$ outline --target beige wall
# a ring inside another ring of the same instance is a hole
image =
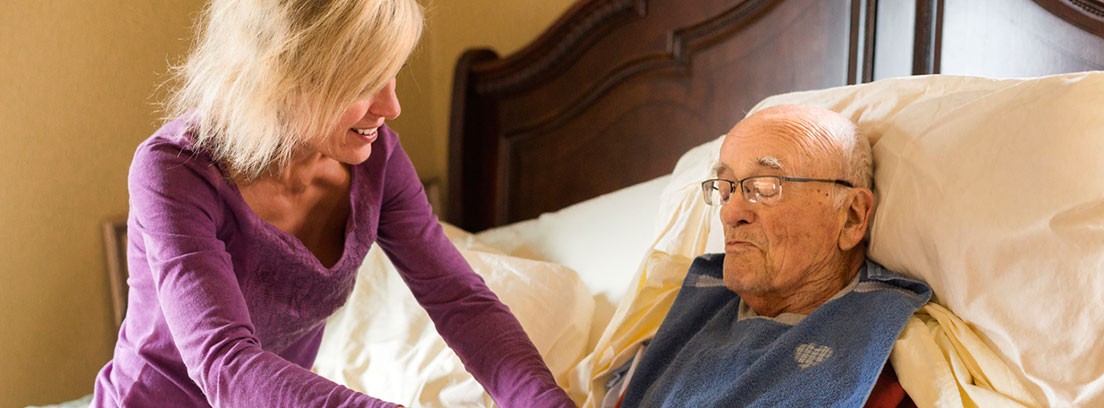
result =
[[[58,402],[90,393],[95,372],[110,358],[114,340],[100,226],[103,220],[126,213],[126,173],[134,148],[159,126],[154,93],[170,61],[177,61],[189,46],[191,22],[202,5],[202,0],[151,1],[147,0],[79,1],[5,0],[0,10],[0,141],[0,317],[0,407]],[[570,5],[570,0],[422,0],[429,8],[429,26],[419,51],[400,78],[400,91],[405,113],[393,124],[423,177],[445,178],[449,98],[453,63],[465,48],[487,45],[506,55],[532,39]]]
[[[126,173],[134,148],[158,126],[150,99],[169,61],[177,58],[187,49],[190,23],[202,4],[199,0],[152,1],[144,0],[81,1],[5,0],[0,9],[0,174],[0,328],[0,406],[9,407],[45,403],[75,398],[90,392],[95,373],[109,359],[115,335],[112,325],[100,225],[107,218],[127,213]]]

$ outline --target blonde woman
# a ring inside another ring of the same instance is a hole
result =
[[[400,115],[394,78],[420,37],[424,17],[416,0],[215,0],[205,11],[198,44],[178,73],[180,83],[169,105],[176,117],[138,147],[129,173],[130,211],[128,226],[129,305],[112,360],[98,373],[93,406],[356,407],[396,406],[337,385],[309,371],[318,350],[325,321],[350,295],[359,265],[372,243],[378,243],[387,253],[450,346],[500,405],[522,407],[572,406],[517,321],[445,238],[426,200],[412,164],[385,122]]]

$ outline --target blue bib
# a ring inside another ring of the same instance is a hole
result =
[[[927,284],[897,275],[869,259],[859,273],[859,282],[851,292],[823,304],[794,326],[759,316],[738,321],[740,297],[723,285],[723,254],[708,254],[695,259],[672,307],[641,359],[624,397],[621,407],[859,407],[864,404],[885,364],[896,340],[911,315],[930,299],[931,291]]]

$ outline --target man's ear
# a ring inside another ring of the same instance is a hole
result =
[[[846,251],[850,250],[861,243],[866,233],[874,207],[874,195],[870,189],[862,187],[851,188],[848,199],[844,204],[843,209],[844,223],[839,236],[839,246],[842,251]]]

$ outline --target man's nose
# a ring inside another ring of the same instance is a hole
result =
[[[756,216],[753,207],[755,205],[747,201],[739,191],[732,195],[728,201],[722,205],[720,212],[720,218],[723,224],[733,226],[755,222]]]

